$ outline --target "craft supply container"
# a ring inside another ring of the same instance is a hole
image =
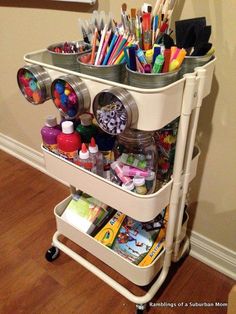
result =
[[[36,105],[44,103],[47,100],[51,98],[51,92],[50,88],[51,84],[51,80],[50,76],[46,70],[42,66],[38,65],[26,65],[19,69],[17,73],[17,80],[19,88],[21,92],[28,101],[32,104]]]
[[[184,74],[188,73],[192,73],[196,67],[200,67],[204,65],[212,59],[215,57],[211,55],[205,55],[203,56],[187,56],[185,57],[181,67],[180,76],[181,78]]]
[[[61,76],[53,81],[51,85],[51,92],[53,101],[55,105],[60,112],[62,116],[63,116],[67,119],[73,119],[80,114],[85,111],[89,109],[91,101],[89,92],[85,83],[81,79],[76,76],[72,75],[64,75],[66,76]],[[73,98],[68,95],[62,103],[61,99],[61,95],[66,95],[62,93],[58,96],[57,89],[57,84],[64,86],[69,88],[73,94]]]
[[[55,48],[63,48],[64,43],[62,42],[53,44],[47,47],[47,50],[51,56],[52,62],[53,65],[61,67],[72,70],[73,71],[79,71],[79,66],[77,62],[78,57],[91,51],[91,45],[88,44],[82,41],[70,41],[66,43],[71,44],[78,46],[76,47],[84,47],[84,51],[80,52],[72,53],[59,53],[54,51]]]
[[[83,62],[82,59],[87,57],[92,54],[88,54],[90,55],[85,54],[83,57],[78,57],[77,60],[79,67],[79,72],[90,76],[101,78],[105,80],[121,83],[124,83],[126,71],[125,70],[125,64],[107,65],[93,65],[86,63]]]
[[[116,135],[122,133],[127,129],[131,127],[135,128],[138,118],[138,108],[136,103],[134,99],[130,93],[126,90],[122,88],[118,87],[111,87],[113,88],[103,90],[94,97],[92,108],[94,116],[100,128],[107,133],[112,135]]]
[[[178,80],[180,71],[180,69],[173,71],[165,73],[142,73],[135,71],[130,70],[126,64],[127,78],[128,84],[136,87],[148,89],[159,88],[166,86]]]

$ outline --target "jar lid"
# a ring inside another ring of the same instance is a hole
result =
[[[136,176],[133,178],[133,182],[135,186],[143,186],[145,183],[145,178],[140,176]]]
[[[88,126],[92,124],[92,116],[90,114],[86,113],[83,114],[79,116],[79,117],[81,121],[81,125],[86,126]]]
[[[72,121],[64,121],[64,123],[63,121],[61,125],[62,127],[62,132],[65,134],[70,134],[74,132],[74,126]]]
[[[57,120],[55,116],[51,115],[47,116],[45,123],[45,126],[50,127],[55,127],[57,124]]]
[[[146,131],[142,131],[135,129],[127,129],[122,134],[118,135],[118,139],[124,142],[131,142],[135,143],[139,142],[146,143],[151,143],[149,142],[153,141],[153,132]]]
[[[122,186],[124,189],[131,191],[133,191],[135,187],[133,181],[128,181],[130,182],[123,183]]]

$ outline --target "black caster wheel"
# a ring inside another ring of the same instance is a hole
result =
[[[135,314],[144,314],[145,313],[146,305],[147,304],[136,304],[136,309]]]
[[[56,247],[52,246],[52,247],[48,249],[45,255],[46,260],[50,262],[51,262],[58,258],[60,253],[59,249]]]

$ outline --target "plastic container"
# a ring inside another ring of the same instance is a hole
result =
[[[92,65],[88,63],[84,63],[88,60],[90,60],[91,53],[83,55],[77,58],[77,61],[79,65],[79,71],[84,74],[100,78],[105,80],[112,81],[120,83],[124,83],[126,71],[125,70],[125,64],[107,65]]]
[[[62,133],[57,136],[58,150],[60,156],[68,160],[73,162],[76,157],[78,153],[78,151],[81,147],[81,140],[80,135],[76,132],[74,132],[74,129],[73,122],[69,121],[65,121],[61,123],[62,129]]]
[[[41,129],[41,133],[43,142],[43,146],[51,151],[55,153],[57,153],[57,136],[62,133],[61,132],[60,126],[57,123],[56,117],[51,115],[49,115],[46,120],[45,122],[45,126]]]
[[[47,47],[47,50],[51,56],[52,62],[53,65],[64,68],[74,71],[79,71],[79,66],[77,62],[77,58],[82,55],[91,51],[91,45],[82,41],[71,41],[67,42],[62,42],[53,44]],[[67,45],[73,49],[68,49],[68,51],[74,50],[72,51],[74,52],[66,52],[64,51],[65,45]]]
[[[172,174],[174,161],[175,151],[177,136],[178,129],[179,119],[177,119],[171,123],[167,125],[163,128],[155,132],[155,136],[158,153],[158,164],[157,179],[161,182],[167,182],[170,178]]]
[[[97,127],[92,123],[92,118],[91,114],[85,113],[79,116],[81,123],[77,126],[76,131],[80,134],[82,142],[85,143],[90,143],[92,137],[95,137],[97,131]]]
[[[160,88],[168,85],[178,80],[179,78],[180,69],[178,69],[174,71],[163,73],[142,73],[135,71],[130,70],[126,64],[127,78],[128,84],[135,87],[150,89],[156,88]]]
[[[135,192],[138,194],[144,195],[147,194],[147,188],[145,184],[145,179],[146,178],[137,176],[133,178],[133,182],[135,187]]]
[[[66,76],[62,76],[56,79],[52,82],[51,89],[52,98],[55,105],[62,115],[67,119],[73,119],[86,110],[88,110],[90,106],[90,102],[91,102],[89,93],[85,83],[81,79],[76,76],[72,75],[68,75]]]
[[[127,129],[131,127],[135,127],[138,119],[138,109],[136,103],[130,93],[124,89],[118,87],[115,87],[105,90],[104,90],[96,95],[93,102],[93,113],[98,124],[101,129],[105,132],[112,135],[116,135],[122,133]]]
[[[157,167],[157,151],[154,138],[152,132],[145,132],[137,130],[129,130],[118,136],[115,145],[114,150],[113,148],[115,158],[125,165],[136,168],[144,172],[152,172],[156,173]],[[155,184],[156,180],[153,180],[153,186],[149,188],[148,192],[153,191]]]
[[[50,89],[51,83],[51,79],[48,73],[42,66],[38,65],[31,65],[29,66],[25,66],[19,69],[17,73],[17,80],[20,90],[26,99],[32,104],[36,105],[44,103],[47,100],[51,98],[51,93]]]

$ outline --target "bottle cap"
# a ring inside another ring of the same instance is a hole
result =
[[[72,121],[64,121],[64,123],[63,121],[61,125],[62,127],[62,132],[65,134],[72,134],[74,131],[74,126]]]
[[[97,153],[98,151],[98,146],[97,146],[94,138],[92,136],[91,141],[89,145],[89,152],[93,154]]]
[[[92,124],[92,116],[90,114],[86,113],[81,115],[80,114],[81,125],[86,126],[88,126]]]
[[[123,182],[122,187],[125,189],[131,191],[133,191],[135,187],[133,182],[131,181],[128,182],[124,183]]]
[[[86,146],[85,143],[82,143],[82,147],[80,151],[79,152],[79,157],[82,159],[88,159],[89,157],[89,151],[88,151]]]
[[[135,186],[141,186],[145,185],[145,178],[140,176],[136,176],[133,178],[133,182]]]
[[[51,115],[47,116],[45,123],[45,126],[50,127],[55,127],[57,124],[57,120],[55,116]]]

